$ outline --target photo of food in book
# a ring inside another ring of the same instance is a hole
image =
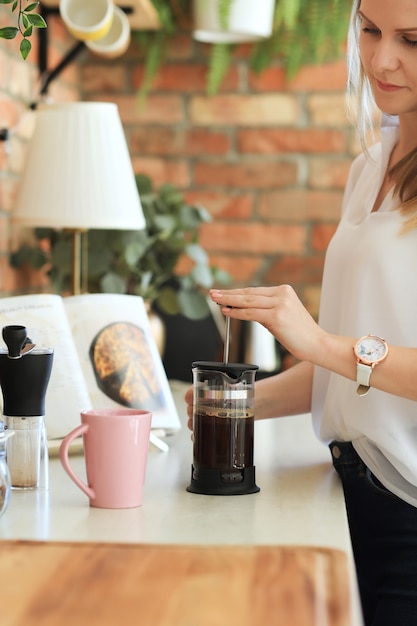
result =
[[[111,399],[125,406],[142,409],[156,410],[163,407],[164,399],[162,389],[144,331],[133,323],[127,322],[116,322],[107,325],[97,333],[91,345],[89,355],[98,387]]]

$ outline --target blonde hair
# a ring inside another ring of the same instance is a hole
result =
[[[348,73],[347,88],[347,114],[356,129],[360,143],[364,152],[368,155],[368,144],[369,138],[374,139],[378,107],[375,102],[370,84],[363,67],[360,56],[360,46],[359,41],[361,29],[361,20],[358,12],[361,5],[361,0],[354,0],[352,10],[348,35],[347,58]],[[399,199],[399,209],[406,219],[403,230],[408,231],[417,226],[417,148],[415,148],[393,167],[389,173],[394,181],[394,195]]]

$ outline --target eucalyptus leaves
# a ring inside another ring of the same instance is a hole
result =
[[[20,53],[23,59],[26,60],[31,50],[32,45],[29,39],[33,32],[33,28],[46,28],[47,25],[43,17],[35,12],[41,3],[37,2],[30,2],[30,0],[0,0],[0,4],[5,5],[11,5],[11,12],[17,14],[17,26],[11,26],[0,28],[0,38],[12,40],[20,34],[22,38],[20,45]]]

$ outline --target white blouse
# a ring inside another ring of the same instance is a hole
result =
[[[319,324],[330,333],[358,338],[370,333],[385,338],[388,344],[417,348],[417,228],[406,234],[400,234],[403,219],[390,192],[377,212],[371,212],[388,165],[390,153],[398,140],[399,132],[396,118],[385,118],[381,131],[381,142],[370,150],[371,160],[364,155],[357,157],[352,165],[344,197],[341,221],[327,251],[324,272]],[[350,441],[367,466],[387,488],[409,503],[417,507],[417,403],[371,388],[366,396],[356,394],[357,383],[316,366],[314,375],[312,411],[315,431],[323,442],[328,443],[333,440]]]

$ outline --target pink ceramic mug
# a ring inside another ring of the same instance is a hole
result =
[[[127,408],[123,409],[102,409],[81,411],[82,424],[69,433],[61,443],[59,454],[61,462],[65,470],[77,486],[89,497],[91,506],[103,508],[131,508],[141,506],[145,476],[152,414],[147,411]],[[69,445],[79,435],[83,435],[83,440],[88,487],[73,471],[68,456]]]

